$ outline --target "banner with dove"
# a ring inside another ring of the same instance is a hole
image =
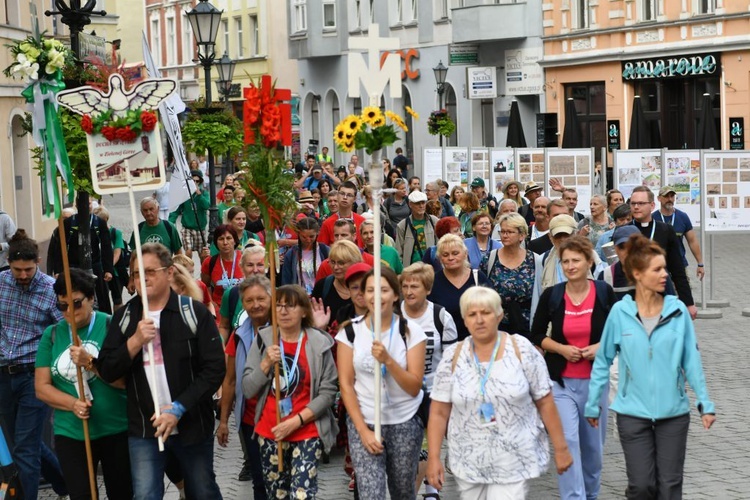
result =
[[[135,191],[152,191],[164,185],[166,181],[164,158],[158,126],[158,116],[154,110],[176,89],[176,81],[169,79],[156,79],[143,81],[127,91],[122,75],[115,73],[110,76],[107,92],[89,86],[61,92],[57,96],[57,103],[82,116],[81,127],[86,133],[94,190],[99,194],[108,194],[126,192],[131,189]]]

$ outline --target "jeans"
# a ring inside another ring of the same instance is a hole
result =
[[[5,437],[11,451],[12,457],[18,469],[24,497],[28,499],[37,499],[43,455],[45,476],[58,494],[66,493],[59,464],[54,454],[42,441],[42,430],[44,422],[49,414],[49,408],[42,402],[36,398],[34,384],[34,372],[25,372],[12,375],[0,374],[0,416]]]
[[[151,438],[141,438],[130,436],[128,440],[133,484],[134,500],[161,500],[164,495],[164,471],[169,457],[176,459],[184,476],[185,494],[188,499],[204,499],[221,500],[222,496],[218,486],[213,468],[214,448],[213,434],[202,441],[191,445],[183,445],[180,435],[172,435],[164,442],[165,452],[159,452],[157,439]]]

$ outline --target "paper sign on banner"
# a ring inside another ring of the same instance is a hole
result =
[[[89,158],[93,166],[92,177],[95,192],[102,194],[110,194],[127,192],[129,188],[124,169],[130,169],[132,187],[133,191],[153,191],[163,186],[166,178],[160,136],[157,130],[141,135],[140,139],[132,143],[125,143],[118,141],[109,142],[102,134],[87,135]]]

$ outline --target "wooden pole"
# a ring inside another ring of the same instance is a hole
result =
[[[132,188],[132,180],[130,175],[129,166],[126,160],[125,173],[127,182],[132,221],[134,230],[133,236],[136,246],[136,252],[139,269],[140,294],[143,310],[143,319],[148,319],[149,306],[146,291],[146,285],[142,251],[135,204],[134,192]],[[150,362],[149,369],[150,367],[151,377],[154,382],[153,387],[150,387],[153,401],[156,419],[160,416],[160,411],[157,387],[157,382],[153,346],[153,342],[149,342],[147,346],[147,350]],[[158,439],[158,448],[160,452],[164,450],[164,439],[160,436]]]
[[[81,347],[81,340],[77,333],[77,328],[75,320],[75,314],[74,303],[72,295],[72,287],[68,251],[63,216],[58,217],[58,229],[63,267],[63,272],[66,288],[66,301],[68,305],[66,317],[69,324],[73,345]],[[81,419],[83,427],[85,448],[87,461],[91,498],[96,500],[97,494],[96,476],[94,472],[93,461],[89,429],[89,423],[87,419]],[[81,401],[86,401],[83,378],[83,371],[81,367],[77,365],[76,370],[79,399]],[[94,321],[93,317],[90,321]]]
[[[279,336],[276,307],[276,259],[277,243],[276,239],[275,228],[270,228],[266,233],[272,235],[268,245],[267,257],[269,260],[270,280],[271,286],[271,318],[273,341],[273,345],[279,345]],[[276,421],[277,425],[281,423],[280,400],[281,400],[280,379],[280,368],[279,363],[275,363],[274,368],[275,399],[276,401]],[[278,471],[283,472],[283,459],[282,440],[277,440],[278,466]]]

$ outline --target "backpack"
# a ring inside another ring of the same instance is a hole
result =
[[[345,324],[344,328],[346,335],[348,341],[353,344],[355,337],[355,333],[353,327],[353,323],[350,321]],[[406,344],[406,329],[407,323],[405,319],[399,316],[399,332],[401,336]]]
[[[335,276],[331,275],[330,275],[325,278],[324,277],[322,298],[323,298],[327,297],[333,285]]]
[[[194,310],[192,298],[185,296],[179,295],[179,310],[183,323],[188,326],[193,335],[197,335],[198,325],[198,321]],[[131,321],[131,311],[129,306],[126,306],[124,315],[123,316],[119,323],[120,330],[123,335],[125,335]]]

